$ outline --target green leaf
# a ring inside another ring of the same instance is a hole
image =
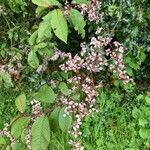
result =
[[[80,33],[83,39],[85,36],[85,32],[84,28],[86,24],[86,23],[83,16],[82,15],[79,11],[75,9],[71,9],[70,14],[70,18],[74,26],[74,28],[77,32],[78,30],[79,35]]]
[[[22,113],[26,112],[25,111],[26,105],[26,98],[25,94],[20,94],[22,95],[19,95],[16,99],[15,103],[18,110]]]
[[[61,71],[60,73],[61,77],[63,77],[66,81],[69,77],[69,76],[68,72]]]
[[[73,94],[71,98],[75,101],[79,101],[80,99],[81,94],[79,93],[75,93],[74,96]]]
[[[39,60],[36,53],[34,51],[30,51],[28,55],[28,62],[31,67],[35,69],[38,68],[39,64]]]
[[[62,12],[60,9],[56,9],[52,11],[51,14],[52,18],[51,21],[51,25],[53,30],[55,34],[58,38],[66,43],[67,43],[68,32],[68,28],[67,21],[66,21]]]
[[[144,139],[146,139],[150,138],[149,136],[150,134],[150,130],[149,129],[141,128],[139,131],[140,136]]]
[[[40,88],[40,90],[35,94],[34,98],[35,96],[35,99],[40,100],[38,101],[49,103],[53,103],[55,101],[56,97],[56,95],[51,87],[46,84],[44,85]]]
[[[34,123],[32,127],[32,139],[31,143],[32,147],[32,150],[46,150],[49,144],[50,140],[50,132],[49,121],[47,117],[46,116],[42,116],[38,118]]]
[[[140,110],[135,107],[132,112],[132,116],[135,118],[138,118],[140,114]]]
[[[11,150],[11,146],[10,145],[6,145],[8,146],[4,149],[7,150]]]
[[[13,87],[12,78],[11,80],[11,75],[9,73],[5,72],[0,72],[0,88],[3,84],[5,88],[8,88]]]
[[[12,124],[11,129],[11,134],[14,136],[12,137],[19,138],[19,135],[20,137],[25,127],[27,127],[28,124],[30,120],[30,117],[22,117],[18,119]]]
[[[46,48],[38,50],[38,53],[42,56],[50,58],[51,57],[54,55],[54,51],[53,50],[48,48]]]
[[[7,144],[6,143],[6,142],[5,138],[1,137],[0,138],[0,146]]]
[[[73,3],[78,4],[87,4],[88,6],[89,2],[88,0],[73,0]]]
[[[65,84],[67,83],[61,82],[58,87],[63,94],[65,95],[69,95],[69,93],[70,93],[67,85]]]
[[[140,117],[139,120],[139,125],[144,127],[148,122],[145,118]]]
[[[61,130],[65,132],[69,130],[71,126],[72,122],[72,117],[70,115],[64,116],[65,112],[64,113],[65,107],[64,107],[60,110],[59,117],[59,125]]]
[[[150,105],[150,96],[146,96],[145,98],[147,106],[148,105]]]
[[[43,39],[44,36],[47,36],[47,33],[51,33],[51,12],[49,13],[44,17],[43,16],[43,20],[40,24],[38,30],[38,37],[39,39]]]
[[[51,113],[49,118],[50,120],[50,126],[52,129],[56,131],[59,127],[59,122],[58,121],[59,117],[59,113],[61,109],[61,107],[56,107]]]
[[[25,150],[25,148],[21,143],[17,143],[12,146],[12,150]]]
[[[44,7],[40,7],[40,6],[36,8],[36,15],[39,16],[41,15],[46,8]]]
[[[53,5],[60,6],[62,5],[56,0],[32,0],[33,3],[39,6],[44,7],[49,7]]]
[[[35,45],[33,50],[35,51],[33,52],[39,51],[37,50],[42,49],[46,47],[48,45],[46,43],[42,42],[40,43],[36,45]]]
[[[28,42],[31,46],[34,45],[38,34],[38,31],[35,31],[30,37],[28,41]]]

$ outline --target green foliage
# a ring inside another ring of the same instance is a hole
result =
[[[75,30],[77,30],[80,35],[81,33],[82,38],[86,37],[85,36],[85,32],[84,28],[86,24],[86,21],[85,23],[84,18],[79,11],[75,9],[71,9],[70,12],[70,19],[73,25]]]
[[[0,98],[1,102],[0,109],[0,128],[3,128],[4,122],[11,122],[9,127],[11,134],[18,142],[12,146],[8,137],[0,137],[0,149],[5,150],[26,150],[25,137],[26,133],[33,122],[32,131],[32,150],[44,150],[48,149],[55,150],[70,150],[68,130],[72,128],[72,123],[75,118],[72,114],[68,115],[65,114],[65,109],[60,102],[60,98],[59,93],[71,100],[78,102],[84,97],[84,93],[77,89],[74,94],[70,95],[70,84],[66,81],[73,76],[73,73],[60,71],[59,65],[65,61],[65,59],[59,59],[59,61],[51,62],[52,57],[57,48],[64,52],[70,52],[73,57],[80,52],[79,44],[84,41],[88,42],[93,35],[98,26],[103,28],[100,34],[102,36],[112,37],[112,41],[120,41],[126,48],[124,56],[124,60],[127,74],[135,81],[134,85],[128,84],[123,86],[115,77],[111,75],[109,71],[102,72],[102,74],[96,73],[92,74],[95,85],[99,81],[103,80],[103,85],[105,90],[100,90],[97,99],[97,107],[99,112],[92,115],[95,117],[85,117],[81,129],[82,134],[80,139],[86,150],[122,150],[146,150],[150,149],[150,95],[149,91],[150,67],[149,59],[150,53],[149,45],[150,41],[150,25],[150,11],[149,7],[150,5],[148,0],[127,1],[107,0],[109,1],[102,0],[102,15],[100,23],[88,22],[87,13],[84,17],[79,9],[75,7],[75,4],[82,4],[88,6],[91,2],[88,0],[72,0],[72,8],[68,10],[68,16],[64,15],[64,1],[58,0],[2,0],[0,3],[0,15],[1,19],[0,32]],[[44,112],[42,116],[33,121],[30,104],[33,99],[41,101]],[[47,69],[43,72],[37,71],[42,65],[47,65]],[[81,73],[77,72],[76,76],[86,76],[84,68]],[[51,80],[54,80],[55,84],[50,86]]]
[[[28,56],[28,62],[30,66],[36,69],[39,65],[39,60],[37,56],[36,52],[32,51],[31,50]]]
[[[51,113],[49,117],[50,121],[50,126],[52,130],[56,130],[55,131],[59,129],[59,120],[58,122],[59,115],[61,108],[62,107],[56,107]]]
[[[56,0],[32,0],[33,3],[41,7],[49,7],[53,5],[60,6],[62,5]]]
[[[68,95],[70,93],[67,85],[65,84],[67,83],[61,82],[60,83],[58,86],[58,87],[60,90],[64,95]]]
[[[65,111],[65,107],[61,109],[59,113],[59,125],[61,130],[65,132],[66,132],[70,129],[72,121],[72,117],[69,115],[65,115],[64,117]]]
[[[25,94],[21,94],[23,95],[19,95],[16,99],[15,103],[18,110],[22,113],[26,112],[25,111],[26,105],[26,98]]]
[[[20,137],[24,129],[27,127],[30,120],[30,117],[22,117],[20,118],[21,117],[18,118],[12,123],[11,128],[11,135],[12,133],[13,137],[18,138]]]
[[[36,120],[32,127],[32,150],[43,150],[47,149],[48,146],[50,141],[50,131],[48,118],[46,116],[42,116]]]
[[[58,38],[66,43],[67,43],[68,31],[68,26],[66,21],[61,10],[60,9],[56,9],[52,11],[51,14],[51,24],[53,31]]]
[[[45,84],[45,85],[42,86],[36,94],[35,92],[35,97],[34,95],[35,99],[36,99],[42,102],[49,103],[53,103],[55,101],[56,97],[56,95],[51,87]]]

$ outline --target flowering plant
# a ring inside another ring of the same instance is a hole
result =
[[[39,89],[35,94],[33,92],[31,104],[32,111],[29,113],[25,113],[26,105],[26,94],[22,94],[17,97],[15,102],[18,110],[21,114],[9,124],[5,124],[4,129],[0,131],[1,136],[7,139],[12,148],[15,149],[23,147],[23,149],[30,149],[35,150],[39,149],[44,150],[49,146],[50,140],[50,129],[58,125],[61,130],[70,134],[70,139],[69,144],[71,144],[73,150],[80,150],[84,149],[81,141],[82,133],[80,128],[85,117],[90,116],[94,116],[94,113],[98,112],[96,97],[98,96],[98,90],[103,87],[108,86],[102,78],[110,74],[112,84],[115,80],[119,80],[125,85],[134,81],[127,74],[124,62],[124,55],[125,47],[120,43],[114,40],[101,26],[101,22],[104,16],[104,15],[101,9],[101,3],[97,0],[74,0],[70,2],[66,0],[60,2],[56,0],[32,0],[33,4],[37,5],[36,14],[39,18],[42,17],[42,21],[38,25],[33,27],[34,33],[33,31],[28,41],[29,45],[25,47],[20,47],[23,49],[23,53],[31,69],[38,74],[48,73],[50,77],[40,85]],[[7,82],[6,76],[11,84],[8,85],[12,86],[11,77],[14,76],[18,79],[22,80],[20,74],[17,70],[22,68],[21,59],[15,56],[10,66],[4,63],[0,67],[2,82]],[[77,43],[76,46],[77,52],[71,53],[71,49],[65,49],[66,45],[71,45],[73,42],[73,38]],[[76,36],[70,37],[72,32],[77,35],[78,39],[74,39],[75,37]],[[50,64],[55,64],[52,70]],[[95,75],[99,77],[99,81],[95,77]],[[61,50],[60,45],[63,45]]]

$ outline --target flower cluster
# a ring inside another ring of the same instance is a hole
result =
[[[86,15],[87,13],[88,19],[91,23],[92,21],[93,23],[93,21],[97,23],[101,20],[102,16],[102,14],[100,12],[101,6],[101,2],[97,0],[91,0],[89,5],[84,4],[76,5],[77,8],[79,8],[81,12],[81,14]],[[73,2],[76,4],[75,1]]]
[[[0,65],[0,73],[6,73],[10,74],[12,78],[16,81],[20,80],[21,78],[19,69],[20,70],[22,67],[21,61],[15,56],[11,59],[11,63],[7,64],[5,64],[6,62],[5,63]]]
[[[70,144],[73,146],[73,150],[84,150],[84,148],[81,144],[80,142],[77,142],[70,140],[69,143]]]
[[[98,83],[95,83],[93,79],[93,73],[100,73],[104,70],[108,69],[112,71],[117,73],[120,80],[122,80],[124,84],[128,83],[131,79],[126,74],[125,70],[125,66],[123,62],[123,57],[124,47],[118,42],[112,42],[112,39],[108,37],[103,37],[102,34],[102,28],[98,28],[95,34],[97,36],[91,38],[89,45],[85,42],[81,43],[81,50],[80,54],[75,54],[77,55],[73,56],[69,53],[62,52],[57,49],[56,48],[55,53],[51,60],[56,60],[60,58],[64,60],[64,63],[59,66],[61,70],[66,71],[64,72],[72,71],[73,73],[73,77],[67,80],[67,81],[70,86],[70,92],[69,96],[65,96],[65,95],[60,96],[60,102],[64,105],[66,106],[64,117],[67,115],[73,114],[75,119],[72,125],[72,129],[68,132],[73,136],[74,139],[79,139],[77,138],[82,134],[80,131],[80,127],[82,123],[82,120],[88,115],[90,115],[98,111],[96,107],[96,97],[98,96],[97,89],[102,87],[102,82]],[[75,140],[75,141],[70,142],[75,150],[79,150],[82,149],[81,143],[80,145],[78,141],[79,140]],[[80,97],[78,101],[75,100],[70,97],[80,91],[84,94]],[[112,48],[107,48],[111,46],[109,45],[114,45],[110,47]]]
[[[46,61],[44,62],[42,63],[44,64],[39,65],[36,71],[37,73],[41,73],[45,71],[46,70],[48,66],[48,62]]]
[[[67,58],[72,58],[72,57],[71,53],[66,53],[61,51],[56,48],[54,50],[54,54],[50,59],[51,61],[55,61],[59,59],[60,58],[64,59]]]
[[[110,48],[106,49],[106,55],[111,57],[112,61],[113,61],[112,64],[109,65],[109,69],[114,73],[117,73],[120,80],[123,80],[121,81],[125,84],[130,82],[131,81],[133,80],[131,79],[130,79],[128,75],[126,74],[125,67],[123,60],[123,54],[125,49],[124,48],[120,43],[115,41],[114,43],[113,41],[113,44],[115,47],[113,51]]]
[[[7,123],[6,122],[4,126],[6,127],[2,128],[4,129],[0,131],[0,136],[5,136],[10,140],[11,146],[12,146],[18,142],[11,134],[10,130],[9,129],[9,124]]]
[[[96,90],[103,85],[101,83],[97,85],[94,85],[93,79],[88,76],[85,78],[82,76],[75,76],[67,80],[69,85],[70,83],[72,86],[71,90],[70,97],[65,97],[63,94],[60,98],[60,102],[65,106],[66,106],[64,117],[65,117],[68,115],[73,114],[74,116],[74,122],[73,122],[71,131],[69,131],[69,132],[75,140],[69,143],[72,144],[74,150],[81,150],[84,148],[80,145],[82,144],[77,140],[80,135],[82,135],[82,132],[80,131],[80,127],[82,124],[82,120],[83,120],[85,116],[91,115],[93,112],[97,112],[98,111],[96,108],[96,100],[95,98],[98,94]],[[71,95],[73,95],[77,92],[76,89],[79,90],[80,88],[80,93],[85,93],[83,97],[81,97],[79,101],[76,101],[71,98]]]
[[[100,10],[101,6],[101,2],[100,2],[97,0],[91,0],[90,3],[90,5],[88,11],[88,17],[89,21],[92,21],[99,22],[101,17]]]

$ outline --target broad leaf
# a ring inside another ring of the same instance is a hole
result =
[[[39,6],[44,7],[49,7],[54,5],[57,6],[61,6],[61,4],[56,0],[32,0],[33,3]]]
[[[69,93],[70,93],[67,85],[65,84],[67,83],[61,82],[58,87],[63,94],[65,95],[69,95]]]
[[[65,111],[65,107],[64,107],[60,110],[59,117],[59,125],[61,130],[65,132],[69,130],[71,126],[72,120],[72,119],[71,115],[68,115],[64,116],[65,112],[63,111]]]
[[[38,38],[41,39],[45,36],[47,36],[48,32],[50,35],[51,31],[51,13],[48,13],[47,15],[43,17],[43,21],[40,23],[38,31]]]
[[[68,28],[67,21],[66,21],[62,12],[60,9],[56,9],[52,11],[51,14],[52,18],[51,21],[51,25],[53,30],[55,34],[58,38],[66,43],[67,43],[68,32]]]
[[[28,62],[31,67],[35,69],[38,68],[39,64],[39,60],[36,53],[34,51],[30,51],[28,55]]]
[[[45,84],[46,85],[43,85],[40,89],[35,95],[35,97],[34,95],[35,99],[40,100],[38,101],[49,103],[53,103],[55,101],[56,97],[56,95],[51,87]]]
[[[49,118],[50,120],[50,126],[53,130],[57,130],[59,127],[59,120],[58,122],[59,117],[59,113],[61,109],[61,107],[56,107],[51,113]]]
[[[30,120],[30,117],[22,117],[18,119],[12,124],[11,129],[11,134],[14,136],[12,137],[19,138],[19,135],[20,137],[25,127],[27,127],[28,124]]]
[[[86,24],[85,20],[84,22],[84,17],[82,15],[79,11],[75,9],[71,9],[70,14],[70,18],[74,26],[74,28],[77,32],[78,30],[79,35],[80,33],[83,39],[85,36],[85,32],[84,28]]]
[[[37,119],[34,123],[32,127],[32,139],[31,143],[32,147],[32,150],[46,150],[49,144],[50,140],[50,132],[49,121],[47,117],[45,116],[41,116],[41,117]]]
[[[19,95],[16,99],[15,103],[18,110],[22,113],[26,112],[25,111],[26,105],[26,98],[25,94],[21,94],[23,95]]]

